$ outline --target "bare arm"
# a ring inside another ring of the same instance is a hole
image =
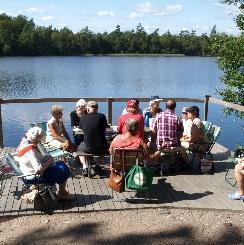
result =
[[[63,124],[62,123],[63,130],[63,134],[65,138],[69,141],[71,141],[69,136]]]
[[[57,133],[55,128],[51,122],[49,125],[48,123],[48,126],[51,132],[52,136],[54,139],[59,141],[63,143],[64,143],[63,140],[63,138],[59,135]],[[64,136],[66,137],[65,134]],[[67,137],[66,139],[68,140]]]
[[[157,159],[160,155],[161,151],[164,147],[163,145],[159,150],[158,150],[152,153],[150,152],[149,151],[146,143],[142,140],[140,144],[141,146],[144,150],[146,154],[146,157],[151,160]]]

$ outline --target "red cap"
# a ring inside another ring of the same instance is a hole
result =
[[[126,109],[127,108],[132,108],[137,109],[138,105],[136,101],[137,100],[129,100],[127,103]]]

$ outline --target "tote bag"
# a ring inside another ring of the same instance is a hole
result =
[[[150,191],[152,186],[153,176],[153,171],[149,168],[145,166],[140,166],[139,167],[138,162],[130,171],[126,177],[126,185],[128,189],[130,189],[140,191]]]

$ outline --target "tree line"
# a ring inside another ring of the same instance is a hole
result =
[[[12,17],[5,14],[0,14],[0,56],[29,56],[52,55],[80,55],[91,54],[95,55],[118,54],[180,54],[190,56],[206,56],[211,55],[210,44],[211,35],[216,31],[215,26],[209,36],[205,33],[197,36],[195,31],[182,31],[177,35],[171,34],[169,30],[163,34],[159,35],[159,29],[157,29],[150,34],[147,33],[142,25],[138,24],[135,30],[134,29],[122,32],[118,24],[113,32],[95,33],[86,27],[77,33],[73,33],[67,26],[59,30],[51,26],[47,27],[41,26],[37,26],[32,19],[29,20],[26,16],[20,15],[16,17]]]

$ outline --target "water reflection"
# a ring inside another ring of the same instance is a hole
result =
[[[221,74],[215,62],[214,58],[190,57],[36,57],[32,58],[28,57],[20,57],[16,58],[0,58],[0,98],[35,98],[58,97],[149,97],[152,95],[158,95],[161,97],[176,97],[203,98],[205,94],[209,94],[214,95],[216,92],[215,88],[222,85],[218,82],[218,78]],[[52,104],[48,103],[41,104],[31,104],[3,105],[3,115],[4,135],[5,145],[16,145],[22,135],[32,122],[47,120],[50,116],[49,109]],[[221,108],[210,104],[210,110],[209,119],[218,125],[223,126],[223,131],[221,134],[220,142],[229,147],[234,145],[238,142],[243,142],[243,132],[241,128],[244,122],[238,119],[235,123],[231,117],[222,121]],[[64,103],[65,112],[64,116],[67,127],[70,133],[69,113],[73,110],[74,104],[70,103]],[[124,107],[124,103],[115,103],[113,107],[114,119],[114,123]],[[106,113],[106,104],[100,104],[100,111]],[[178,105],[177,110],[180,114],[181,107],[186,106],[182,103]],[[200,105],[201,113],[204,106]],[[142,108],[148,106],[143,103]]]

